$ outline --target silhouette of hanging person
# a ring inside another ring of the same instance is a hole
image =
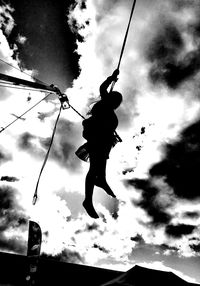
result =
[[[113,81],[117,81],[117,76],[119,75],[119,71],[120,70],[116,69],[111,76],[110,76],[101,84],[100,89],[100,94],[101,100],[95,103],[90,112],[91,116],[87,119],[83,120],[83,136],[87,141],[87,143],[80,147],[86,147],[89,157],[90,165],[89,170],[86,176],[85,183],[85,198],[83,202],[83,206],[89,215],[93,218],[97,218],[99,217],[94,208],[93,203],[93,191],[95,185],[102,188],[109,195],[115,198],[115,196],[113,192],[109,186],[106,180],[106,164],[109,157],[110,150],[116,143],[118,141],[115,135],[115,130],[118,125],[118,119],[114,110],[118,108],[122,101],[122,96],[120,92],[114,91],[108,92],[108,88]],[[84,159],[76,153],[79,158]]]

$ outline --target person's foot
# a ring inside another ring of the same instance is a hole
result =
[[[113,192],[109,186],[106,182],[103,182],[97,178],[95,182],[95,185],[103,189],[104,189],[104,190],[106,193],[114,198],[116,198],[115,194]]]
[[[83,202],[83,204],[82,204],[89,216],[96,219],[99,218],[99,217],[94,208],[92,203],[88,203],[85,199]]]

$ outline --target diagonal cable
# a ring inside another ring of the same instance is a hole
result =
[[[1,126],[2,130],[1,128],[0,133],[1,133],[6,130],[6,129],[12,125],[18,120],[22,118],[23,116],[29,112],[38,105],[50,95],[52,93],[48,93],[48,94],[34,105],[18,117],[7,125],[8,126],[2,127]]]

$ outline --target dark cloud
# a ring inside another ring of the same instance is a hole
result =
[[[24,151],[29,153],[31,155],[37,158],[44,158],[45,156],[44,148],[43,150],[38,144],[36,145],[34,141],[34,140],[38,142],[40,140],[44,140],[39,138],[41,137],[38,137],[28,132],[25,132],[19,136],[18,143],[17,143],[19,148]],[[48,140],[47,138],[46,140]]]
[[[2,9],[0,13],[1,21],[1,29],[4,35],[8,36],[10,33],[11,32],[9,28],[9,25],[12,25],[12,18],[11,14],[12,10],[8,4],[7,6],[3,0],[2,3],[0,3],[3,9]]]
[[[81,139],[80,135],[80,131],[76,125],[76,124],[66,120],[61,119],[58,123],[56,131],[50,153],[49,158],[53,159],[59,164],[73,171],[80,167],[79,160],[75,155],[75,151],[80,146],[78,145]],[[19,136],[18,144],[19,148],[26,151],[32,155],[37,156],[40,158],[45,156],[49,148],[51,140],[51,137],[44,138],[32,135],[29,131]]]
[[[45,118],[51,116],[52,114],[52,113],[38,112],[38,119],[42,121],[44,121]]]
[[[26,217],[22,208],[17,203],[15,198],[16,194],[16,190],[12,188],[7,186],[4,186],[0,188],[0,248],[4,250],[10,251],[14,251],[20,253],[24,253],[25,246],[25,242],[16,238],[16,239],[12,237],[13,238],[8,239],[5,234],[7,230],[12,229],[24,229],[27,225],[28,218]]]
[[[98,249],[102,252],[108,254],[109,253],[109,249],[108,251],[105,247],[103,247],[95,243],[93,246],[93,248],[97,248]]]
[[[86,4],[86,0],[82,0],[80,3],[80,7],[82,10],[87,8]]]
[[[11,91],[4,87],[0,87],[0,91],[1,95],[0,97],[0,101],[2,101],[6,99],[10,96],[12,95]],[[6,68],[0,63],[0,71],[1,73],[5,73],[6,72]],[[0,58],[4,57],[1,55],[1,51],[0,53]],[[0,126],[0,128],[3,128],[3,126]]]
[[[12,159],[12,157],[9,153],[5,151],[3,147],[0,147],[1,148],[0,153],[0,164],[4,163]]]
[[[43,122],[46,118],[50,117],[56,113],[57,111],[58,113],[58,109],[55,105],[54,109],[48,112],[38,112],[38,119],[42,121]],[[46,100],[47,103],[50,99],[52,102],[53,97],[51,100],[49,96]]]
[[[189,239],[189,246],[199,257],[200,249],[200,241],[199,237],[193,237]]]
[[[15,46],[20,34],[28,39],[24,44],[17,43],[18,47],[18,52],[17,57],[20,61],[21,67],[31,70],[38,70],[38,76],[42,81],[56,84],[62,90],[64,90],[72,84],[73,79],[77,77],[79,73],[78,63],[79,57],[75,51],[77,47],[76,42],[76,35],[73,34],[67,24],[67,15],[69,7],[75,1],[71,0],[65,1],[66,0],[54,1],[44,0],[42,3],[40,0],[30,1],[22,0],[18,1],[14,0],[4,0],[7,2],[15,9],[13,15],[14,20],[16,24],[8,38],[9,46]]]
[[[23,150],[28,150],[32,151],[33,147],[31,140],[37,137],[28,132],[26,132],[24,133],[20,136],[18,143],[18,146]]]
[[[79,165],[79,161],[74,154],[78,146],[77,145],[80,139],[80,138],[77,137],[80,135],[80,131],[78,131],[74,123],[61,119],[58,124],[54,140],[54,142],[51,149],[50,156],[53,159],[63,166],[64,166],[70,170],[75,170]],[[49,146],[51,138],[47,138],[45,139],[41,138],[40,141],[41,146],[48,150]]]
[[[200,253],[200,243],[196,244],[191,244],[189,245],[191,249],[195,251],[196,253]]]
[[[200,212],[194,211],[195,212],[189,211],[184,213],[183,214],[184,219],[185,218],[194,219],[198,219],[200,216]]]
[[[85,224],[85,226],[84,224],[82,228],[75,231],[75,235],[83,233],[90,232],[90,233],[95,232],[95,233],[97,232],[100,234],[98,235],[103,235],[104,233],[99,227],[99,225],[95,222],[94,222],[90,224],[88,223]],[[72,239],[74,239],[75,242],[76,240],[76,236]]]
[[[9,176],[2,176],[0,180],[2,181],[13,182],[19,181],[19,179],[15,177]]]
[[[123,175],[126,175],[128,173],[134,172],[134,170],[135,168],[130,167],[132,168],[128,167],[130,168],[125,168],[122,172]],[[136,149],[139,149],[137,147],[139,146],[137,146]]]
[[[69,250],[68,249],[64,249],[62,252],[54,256],[53,255],[49,255],[44,253],[42,253],[41,257],[48,258],[52,258],[58,261],[63,262],[71,263],[82,264],[85,262],[84,260],[78,252]]]
[[[12,209],[14,205],[14,189],[6,186],[0,188],[0,214],[2,215],[5,210]]]
[[[136,241],[135,239],[130,239],[139,243],[135,246],[133,251],[135,251],[135,249],[141,249],[141,253],[142,253],[142,249],[146,249],[148,252],[148,249],[151,253],[151,250],[154,254],[155,255],[159,254],[158,253],[162,255],[165,255],[166,251],[169,251],[172,255],[172,253],[177,254],[179,250],[180,249],[174,246],[171,246],[164,243],[159,245],[160,244],[146,244],[146,243],[143,239],[143,238],[137,235],[136,237]],[[152,255],[149,256],[152,257]],[[158,254],[155,254],[156,253]]]
[[[192,200],[196,199],[200,197],[199,189],[200,189],[199,173],[200,159],[200,121],[197,121],[183,130],[180,134],[176,142],[169,144],[165,144],[163,147],[163,160],[150,168],[148,179],[134,179],[125,181],[126,186],[131,186],[141,191],[141,201],[132,203],[143,208],[151,218],[154,225],[161,225],[159,224],[169,225],[166,230],[166,234],[176,237],[192,232],[193,226],[180,225],[176,226],[170,225],[171,215],[168,214],[167,207],[173,204],[173,199],[182,198]],[[182,218],[198,219],[200,215],[198,211],[190,212],[189,211],[182,214]],[[164,201],[166,198],[166,204]]]
[[[195,123],[184,129],[180,135],[180,138],[177,142],[165,145],[164,148],[165,158],[161,162],[156,164],[150,169],[149,173],[151,179],[154,177],[164,177],[166,182],[169,186],[173,188],[175,194],[179,197],[189,199],[194,199],[200,197],[199,189],[200,187],[199,175],[200,157],[200,121]]]
[[[147,59],[152,63],[149,73],[149,77],[151,81],[155,84],[161,83],[165,84],[169,87],[174,89],[178,87],[182,83],[187,80],[193,77],[199,72],[200,68],[200,47],[199,45],[192,51],[185,53],[185,45],[181,34],[182,32],[177,24],[163,20],[163,26],[157,33],[149,45],[146,54]],[[198,29],[199,25],[195,25],[190,31],[194,38],[194,42],[200,42],[200,35],[194,31]]]
[[[157,199],[160,193],[160,192],[159,188],[151,183],[150,181],[141,179],[133,179],[135,180],[131,180],[127,181],[129,185],[131,185],[142,191],[142,198],[139,202],[135,203],[134,201],[134,204],[143,208],[148,214],[151,218],[152,219],[151,224],[155,225],[155,226],[169,223],[171,219],[171,216],[166,212],[165,208],[166,207],[159,203]]]
[[[1,251],[5,251],[5,252],[9,251],[25,255],[26,249],[26,241],[24,241],[14,238],[16,239],[10,238],[8,239],[5,235],[0,232],[0,247]]]
[[[178,253],[178,249],[179,250],[177,247],[173,247],[166,244],[162,244],[158,247],[162,250],[160,251],[165,251],[170,250],[168,251]]]
[[[145,127],[142,127],[141,130],[141,134],[144,134],[145,132]]]
[[[145,242],[143,238],[140,234],[137,234],[136,236],[130,238],[132,242],[133,241],[134,241],[141,244],[145,244],[143,243]]]
[[[164,61],[178,55],[182,49],[184,47],[182,38],[180,33],[177,27],[172,23],[165,23],[165,26],[161,28],[161,30],[157,33],[155,37],[150,44],[146,53],[147,58],[151,63],[155,62]]]
[[[57,139],[56,146],[53,146],[51,154],[51,158],[55,159],[57,162],[61,163],[66,166],[68,165],[70,158],[71,155],[75,149],[73,145],[72,144],[61,139],[59,142]],[[49,143],[49,140],[45,141]],[[49,144],[45,145],[48,146],[49,146]],[[43,143],[42,145],[44,146]],[[44,144],[44,141],[43,142]]]
[[[2,222],[1,223],[0,229],[2,230],[6,229],[11,226],[14,227],[18,227],[22,225],[26,224],[26,219],[23,214],[23,210],[18,204],[16,201],[15,196],[17,191],[15,189],[8,186],[2,186],[0,189],[0,216],[4,218]]]
[[[144,209],[152,219],[152,224],[156,225],[163,224],[170,224],[171,216],[167,213],[166,208],[173,202],[173,198],[182,198],[192,200],[196,199],[200,197],[199,189],[200,189],[199,173],[200,159],[200,121],[198,121],[183,130],[179,136],[179,138],[176,142],[163,146],[163,151],[165,155],[162,161],[152,166],[150,170],[148,179],[138,179],[126,180],[125,183],[128,186],[132,186],[141,191],[142,196],[140,201],[136,203],[136,204]],[[176,236],[176,231],[178,236],[179,231],[184,233],[184,226],[169,226],[165,233]],[[183,217],[194,219],[199,218],[199,212],[184,212]],[[163,203],[158,199],[161,194],[165,196],[169,196],[167,204]],[[171,193],[167,195],[167,187]],[[193,228],[189,226],[186,229]]]
[[[68,21],[69,26],[72,32],[73,33],[74,33],[78,42],[83,42],[84,40],[84,36],[81,35],[80,31],[85,29],[86,26],[90,23],[90,19],[89,18],[85,20],[85,22],[80,25],[77,20],[76,18],[69,14]],[[87,8],[85,0],[81,0],[83,1],[77,1],[70,5],[69,10],[69,11],[73,11],[76,7],[77,6],[79,6],[79,9],[83,10]]]
[[[88,224],[88,222],[85,227],[85,230],[91,232],[89,231],[98,230],[99,226],[97,223]]]
[[[165,231],[168,236],[171,236],[175,238],[180,238],[184,235],[187,235],[192,234],[192,233],[195,229],[196,227],[192,225],[181,224],[175,225],[170,224],[166,227]]]
[[[196,7],[197,9],[199,8],[198,5],[198,1],[190,0],[176,0],[172,1],[172,4],[174,9],[179,11],[180,13],[180,9],[188,7],[192,7],[192,8]]]

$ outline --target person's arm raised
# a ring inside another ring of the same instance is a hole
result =
[[[109,94],[108,90],[107,90],[111,83],[114,81],[116,82],[118,79],[119,71],[120,70],[116,69],[111,76],[110,76],[101,84],[100,89],[100,95],[102,99],[108,95]]]

